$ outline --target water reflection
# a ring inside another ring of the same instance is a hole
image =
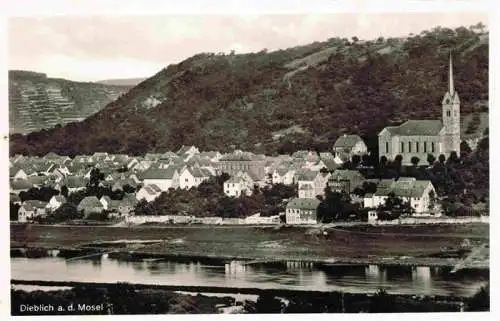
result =
[[[381,287],[392,293],[399,293],[429,295],[471,295],[489,278],[483,274],[450,275],[447,271],[437,268],[365,265],[349,266],[323,266],[293,262],[286,262],[271,264],[245,264],[245,262],[234,261],[223,264],[216,262],[193,262],[183,263],[160,260],[149,260],[129,262],[111,259],[106,256],[102,257],[68,261],[61,258],[48,257],[39,259],[11,258],[12,279],[94,282],[122,282],[150,284],[243,287],[294,289],[327,291],[374,292]]]

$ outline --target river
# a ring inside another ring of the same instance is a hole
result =
[[[189,286],[221,286],[228,287],[325,291],[339,291],[355,293],[372,293],[381,288],[392,294],[439,295],[469,296],[473,294],[490,279],[483,274],[449,274],[438,268],[430,267],[410,267],[392,266],[384,267],[372,265],[329,267],[319,267],[312,264],[301,264],[292,262],[269,266],[264,264],[246,265],[242,262],[234,261],[226,264],[210,265],[197,262],[183,263],[167,261],[146,261],[132,262],[113,259],[104,254],[100,259],[85,259],[68,261],[58,257],[49,257],[33,259],[22,257],[11,258],[11,278],[21,280],[66,281],[85,282],[121,282],[149,284]]]

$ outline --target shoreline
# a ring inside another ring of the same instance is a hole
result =
[[[167,254],[149,251],[116,249],[108,248],[104,249],[100,248],[105,251],[91,253],[89,256],[100,257],[105,254],[112,254],[114,259],[124,261],[141,261],[151,259],[162,261],[178,261],[182,262],[203,261],[214,261],[222,263],[227,263],[233,261],[242,261],[246,264],[276,264],[288,262],[295,262],[305,264],[316,264],[325,267],[367,265],[390,266],[401,266],[408,267],[421,266],[441,268],[452,268],[464,260],[458,259],[443,258],[387,257],[365,258],[358,258],[340,257],[325,259],[306,257],[300,259],[292,257],[280,257],[265,259],[257,257],[224,255],[204,255],[184,253],[185,254]],[[74,256],[65,256],[64,252],[73,254],[80,253],[83,259],[86,248],[59,248],[43,246],[31,246],[29,247],[21,247],[11,248],[11,258],[20,257],[30,257],[23,255],[12,255],[12,251],[20,251],[18,253],[25,251],[46,252],[30,259],[34,259],[54,256],[49,253],[51,251],[60,251],[56,257],[67,259],[78,259],[80,255]],[[489,263],[482,262],[471,267],[467,267],[460,270],[489,270]]]

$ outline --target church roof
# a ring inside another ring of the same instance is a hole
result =
[[[407,136],[437,136],[443,128],[442,120],[409,120],[399,126],[387,127],[386,128],[392,135]]]

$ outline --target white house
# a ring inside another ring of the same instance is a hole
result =
[[[430,180],[417,180],[412,177],[400,177],[397,181],[393,180],[382,180],[378,183],[376,192],[373,195],[371,201],[367,194],[364,201],[365,207],[374,208],[384,204],[391,193],[400,198],[406,202],[410,201],[410,205],[417,216],[428,215],[432,212],[433,202],[432,198],[437,194]]]
[[[318,171],[312,171],[303,169],[298,171],[296,175],[297,177],[299,193],[299,198],[314,198],[318,195],[324,195],[324,191],[327,185],[330,174],[328,173],[322,173]]]
[[[177,169],[172,167],[164,169],[148,170],[142,174],[144,185],[155,185],[159,187],[163,191],[168,191],[169,188],[179,188],[179,174]]]
[[[344,134],[338,138],[334,144],[333,149],[333,155],[337,156],[341,159],[345,158],[350,159],[355,155],[361,156],[369,153],[366,145],[359,135],[348,135]]]
[[[224,193],[228,196],[238,197],[243,194],[248,196],[252,194],[253,190],[253,182],[246,174],[245,176],[243,172],[239,172],[238,174],[232,177],[224,183]]]
[[[152,202],[153,201],[158,197],[160,196],[163,191],[156,185],[154,184],[150,184],[152,185],[146,185],[139,190],[136,194],[136,199],[140,201],[140,200],[144,199],[148,202]]]
[[[18,221],[21,222],[25,222],[32,221],[35,217],[44,216],[46,215],[46,208],[47,202],[44,202],[36,200],[30,200],[23,202],[18,212]]]
[[[207,180],[210,176],[210,172],[201,168],[197,167],[184,167],[181,171],[179,178],[179,187],[182,189],[188,189],[199,186],[203,181]]]
[[[317,210],[320,203],[319,199],[311,198],[294,198],[287,204],[286,209],[286,224],[317,224]]]
[[[47,205],[46,206],[47,210],[54,211],[59,208],[62,204],[66,203],[66,198],[62,195],[54,195],[49,201]]]

